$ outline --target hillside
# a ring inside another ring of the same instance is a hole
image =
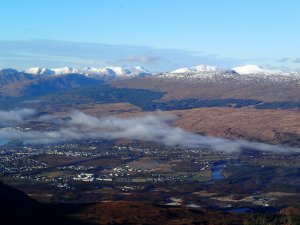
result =
[[[300,101],[300,87],[299,80],[289,81],[282,83],[268,81],[268,78],[257,79],[257,77],[248,77],[247,82],[244,82],[245,80],[236,79],[232,77],[221,77],[217,76],[216,79],[206,78],[208,79],[177,79],[155,76],[150,77],[140,78],[133,78],[126,80],[117,80],[109,82],[113,86],[121,88],[139,88],[168,93],[161,99],[165,101],[175,99],[185,99],[189,98],[204,99],[227,99],[231,98],[236,99],[254,99],[268,102],[277,101]]]
[[[275,144],[287,144],[296,146],[300,146],[300,113],[296,110],[266,110],[246,108],[241,109],[231,108],[198,108],[198,109],[171,111],[175,114],[179,116],[179,120],[177,121],[176,125],[193,132],[209,134],[210,135],[228,138],[240,138],[267,142]]]
[[[0,182],[0,220],[1,224],[9,225],[26,224],[30,225],[33,224],[55,224],[60,225],[75,224],[88,224],[92,225],[103,224],[196,224],[208,224],[212,225],[223,224],[243,224],[244,216],[205,210],[199,210],[182,207],[176,207],[134,202],[121,202],[117,201],[111,202],[104,202],[93,204],[45,204],[39,203],[26,196],[25,194]]]
[[[27,224],[34,225],[41,225],[39,224],[51,225],[55,224],[60,225],[70,225],[83,224],[73,219],[67,218],[62,211],[58,209],[55,205],[50,205],[39,203],[34,200],[30,198],[22,192],[15,189],[1,182],[0,183],[0,224],[11,225]]]

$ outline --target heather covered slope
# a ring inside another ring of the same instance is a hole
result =
[[[217,225],[221,224],[226,225],[242,224],[245,219],[245,216],[241,215],[218,212],[202,209],[194,209],[183,207],[176,207],[135,202],[104,202],[89,206],[74,216],[75,218],[84,219],[89,222],[96,224],[161,224],[172,225],[195,224],[200,224]]]
[[[126,80],[117,80],[109,82],[113,86],[121,88],[137,88],[163,92],[168,93],[161,99],[165,101],[176,99],[187,99],[191,98],[200,99],[254,99],[268,102],[279,101],[300,101],[300,83],[299,79],[291,80],[288,79],[281,82],[276,82],[268,77],[246,76],[248,77],[220,76],[214,75],[211,77],[196,77],[194,80],[184,75],[182,78],[166,77],[163,75],[152,76],[143,78],[134,78]]]
[[[265,109],[243,108],[225,108],[215,107],[213,108],[202,108],[186,110],[178,110],[171,112],[179,116],[179,120],[177,121],[176,125],[193,132],[202,133],[210,135],[234,139],[239,138],[251,140],[267,142],[275,144],[286,144],[299,147],[300,145],[300,114],[298,110],[281,110]]]

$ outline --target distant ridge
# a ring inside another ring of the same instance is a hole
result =
[[[143,67],[138,66],[134,67],[109,67],[99,68],[91,67],[87,67],[83,69],[75,69],[67,66],[65,67],[51,69],[40,67],[36,67],[30,68],[24,71],[26,73],[34,75],[59,75],[76,74],[80,74],[88,76],[93,78],[114,77],[124,77],[139,76],[143,76],[150,75],[151,73],[143,68]]]

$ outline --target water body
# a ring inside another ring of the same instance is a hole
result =
[[[258,206],[260,207],[234,207],[226,209],[221,210],[225,212],[235,213],[246,214],[256,213],[271,214],[278,213],[283,208],[275,207],[264,207]]]
[[[213,168],[212,169],[212,174],[213,180],[220,180],[224,179],[224,177],[221,173],[222,170],[225,166],[225,162],[222,162],[214,164]]]
[[[224,212],[237,213],[244,214],[248,213],[252,213],[254,212],[251,208],[243,207],[241,208],[232,208],[225,210],[224,211]]]

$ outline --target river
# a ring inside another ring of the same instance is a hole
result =
[[[212,174],[213,180],[220,180],[224,179],[224,176],[221,174],[222,170],[225,166],[225,162],[221,162],[214,164],[214,165],[212,169]]]
[[[214,210],[219,210],[227,212],[236,213],[246,214],[249,213],[276,213],[281,209],[274,207],[232,207],[230,208],[217,208]],[[217,164],[216,162],[212,168],[212,174],[213,180],[218,181],[216,180],[221,180],[225,178],[221,173],[226,164],[225,162],[218,162]]]

